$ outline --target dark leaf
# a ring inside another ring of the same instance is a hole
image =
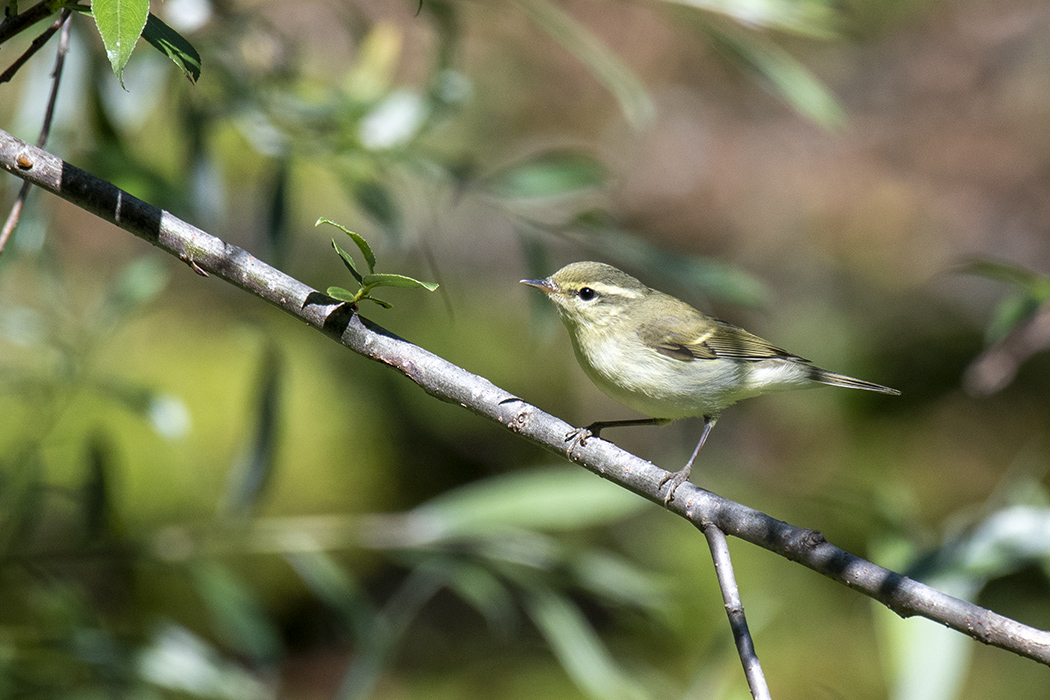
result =
[[[345,267],[349,270],[352,275],[359,283],[363,283],[363,277],[357,270],[351,255],[342,249],[333,238],[332,243],[333,247],[341,259]]]
[[[221,509],[227,516],[240,517],[248,515],[265,493],[275,467],[275,456],[279,429],[278,420],[280,413],[280,385],[282,365],[280,355],[272,345],[268,345],[259,372],[259,394],[256,401],[255,419],[251,434],[247,439],[241,455],[231,469]]]
[[[146,41],[171,59],[184,73],[191,83],[195,83],[199,79],[201,70],[201,60],[200,56],[191,44],[177,32],[150,12],[141,35]]]
[[[109,445],[100,435],[96,435],[90,442],[84,483],[82,487],[84,515],[84,529],[88,540],[94,540],[104,535],[110,530],[112,514],[110,475],[113,471],[111,464],[112,458]]]
[[[377,611],[355,580],[345,568],[339,566],[327,553],[318,551],[293,553],[285,557],[313,593],[336,613],[344,627],[353,634],[356,639],[366,640],[376,624]]]
[[[274,266],[278,268],[284,267],[288,245],[289,237],[288,206],[288,186],[290,167],[287,159],[283,159],[279,164],[274,175],[270,206],[266,225],[267,239],[272,257]]]

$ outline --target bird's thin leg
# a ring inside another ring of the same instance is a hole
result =
[[[661,480],[659,488],[668,483],[668,490],[664,500],[666,506],[673,500],[675,492],[679,486],[689,480],[692,466],[700,450],[704,444],[716,421],[716,417],[710,416],[705,416],[703,430],[698,443],[687,463],[681,470],[668,475]]]
[[[600,437],[600,432],[604,429],[609,428],[633,426],[649,426],[664,425],[670,422],[670,419],[653,418],[649,419],[634,419],[614,421],[599,421],[582,428],[577,428],[568,432],[565,438],[565,442],[571,442],[570,451],[578,446],[586,446],[586,440],[592,437]]]

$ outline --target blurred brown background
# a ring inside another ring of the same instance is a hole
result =
[[[380,270],[441,282],[440,291],[379,290],[394,309],[362,308],[376,322],[575,424],[634,416],[599,393],[578,369],[560,323],[517,279],[545,275],[573,260],[602,259],[828,368],[901,389],[900,399],[827,389],[759,398],[726,411],[693,472],[695,483],[794,524],[820,529],[836,545],[1035,626],[1050,627],[1047,356],[1038,334],[1014,348],[1049,295],[1050,5],[1031,1],[697,3],[699,9],[664,2],[303,3],[170,1],[152,10],[191,41],[204,59],[200,82],[191,86],[166,59],[141,41],[119,87],[89,17],[78,16],[49,150],[322,289],[351,281],[329,244],[352,245],[335,228],[312,226],[323,215],[367,237]],[[0,265],[0,522],[3,546],[0,687],[25,697],[652,697],[747,698],[706,547],[697,533],[663,512],[368,363],[219,280],[207,279],[82,211],[35,191]],[[757,649],[775,698],[1044,698],[1046,669],[920,620],[902,620],[868,600],[761,550],[731,543]],[[39,130],[54,52],[49,45],[1,92],[0,123],[30,142]],[[663,467],[678,468],[697,439],[698,420],[607,434],[608,438]],[[1006,378],[992,391],[972,363],[1007,336]],[[34,38],[32,31],[3,45],[5,66]],[[21,183],[0,178],[5,210]]]

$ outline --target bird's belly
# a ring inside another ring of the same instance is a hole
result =
[[[643,346],[632,350],[613,347],[587,357],[578,352],[581,364],[589,376],[602,391],[627,407],[652,417],[674,419],[717,414],[726,407],[742,399],[779,390],[799,388],[810,384],[807,366],[777,358],[764,361],[746,361],[723,359],[697,359],[685,361],[663,355]]]

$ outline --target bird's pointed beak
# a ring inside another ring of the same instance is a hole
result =
[[[544,279],[524,279],[520,280],[520,283],[537,288],[547,293],[557,293],[560,289],[548,278]]]

